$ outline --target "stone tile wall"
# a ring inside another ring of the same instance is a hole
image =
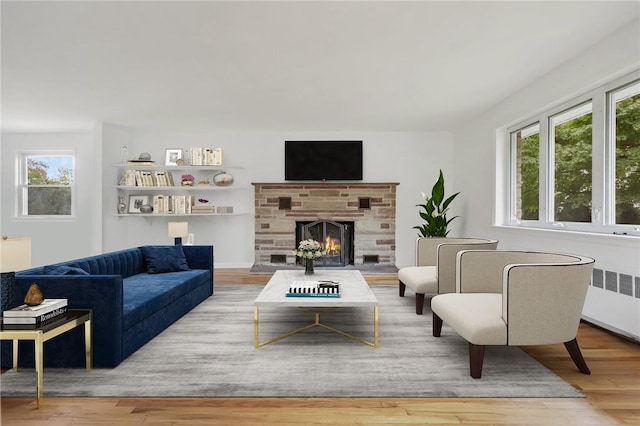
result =
[[[271,264],[271,255],[286,256],[286,263],[295,263],[295,258],[292,253],[296,240],[295,230],[296,221],[313,221],[317,219],[354,222],[355,265],[362,264],[365,256],[369,259],[377,257],[379,264],[395,266],[396,187],[399,183],[253,183],[255,190],[255,264]]]

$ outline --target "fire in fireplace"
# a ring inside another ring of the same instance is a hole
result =
[[[318,220],[313,222],[303,221],[296,221],[296,247],[301,240],[312,238],[317,241],[326,249],[327,253],[324,257],[316,260],[315,264],[321,266],[343,266],[354,263],[354,249],[353,245],[354,237],[354,222],[338,222],[327,220]],[[300,258],[296,262],[301,263]]]

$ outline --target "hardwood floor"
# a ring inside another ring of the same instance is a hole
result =
[[[38,425],[42,426],[65,425],[200,425],[223,424],[227,425],[340,424],[367,424],[406,425],[410,424],[579,425],[640,425],[640,345],[583,322],[579,328],[578,338],[583,354],[592,372],[589,377],[577,371],[563,345],[540,346],[526,349],[529,354],[585,394],[587,398],[548,398],[526,399],[491,398],[443,398],[433,399],[411,398],[119,398],[46,398],[46,392],[41,408],[37,410],[33,398],[1,398],[1,425]],[[270,276],[250,275],[246,269],[225,269],[216,271],[216,282],[242,284],[267,282]],[[365,276],[370,284],[397,283],[397,276]]]

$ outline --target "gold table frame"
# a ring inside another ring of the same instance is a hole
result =
[[[0,340],[13,340],[13,368],[17,373],[18,369],[18,342],[21,340],[34,341],[36,380],[36,391],[37,407],[40,408],[43,386],[43,343],[60,335],[84,323],[85,333],[85,359],[87,372],[92,370],[92,337],[91,332],[92,310],[73,310],[69,309],[65,315],[67,316],[66,320],[57,321],[39,328],[30,329],[6,328],[4,326],[0,330]]]
[[[259,307],[254,305],[254,347],[257,348],[279,341],[288,337],[308,330],[315,327],[320,327],[335,333],[372,347],[379,348],[379,308],[376,304],[374,307],[374,338],[373,342],[359,337],[327,325],[320,322],[320,315],[335,309],[339,309],[339,307],[314,308],[300,307],[297,308],[301,310],[315,315],[315,322],[308,325],[267,340],[262,342],[259,341]]]

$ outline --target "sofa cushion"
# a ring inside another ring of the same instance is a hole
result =
[[[144,246],[140,248],[143,254],[147,267],[147,272],[150,274],[154,274],[171,272],[186,271],[190,270],[189,266],[187,262],[181,245],[176,245],[172,246]]]
[[[411,266],[399,269],[398,274],[398,279],[404,284],[418,294],[434,294],[438,293],[437,282],[437,266]]]
[[[48,265],[50,266],[45,266],[43,271],[44,275],[89,275],[89,273],[82,268],[64,265]]]
[[[431,301],[431,310],[442,319],[444,323],[451,327],[468,342],[478,345],[507,345],[507,325],[502,316],[502,295],[493,293],[448,293],[434,296]]]
[[[201,285],[208,285],[211,281],[211,274],[209,270],[194,269],[187,271],[156,274],[141,273],[130,277],[124,280],[123,291],[123,330],[127,329],[168,305]]]

